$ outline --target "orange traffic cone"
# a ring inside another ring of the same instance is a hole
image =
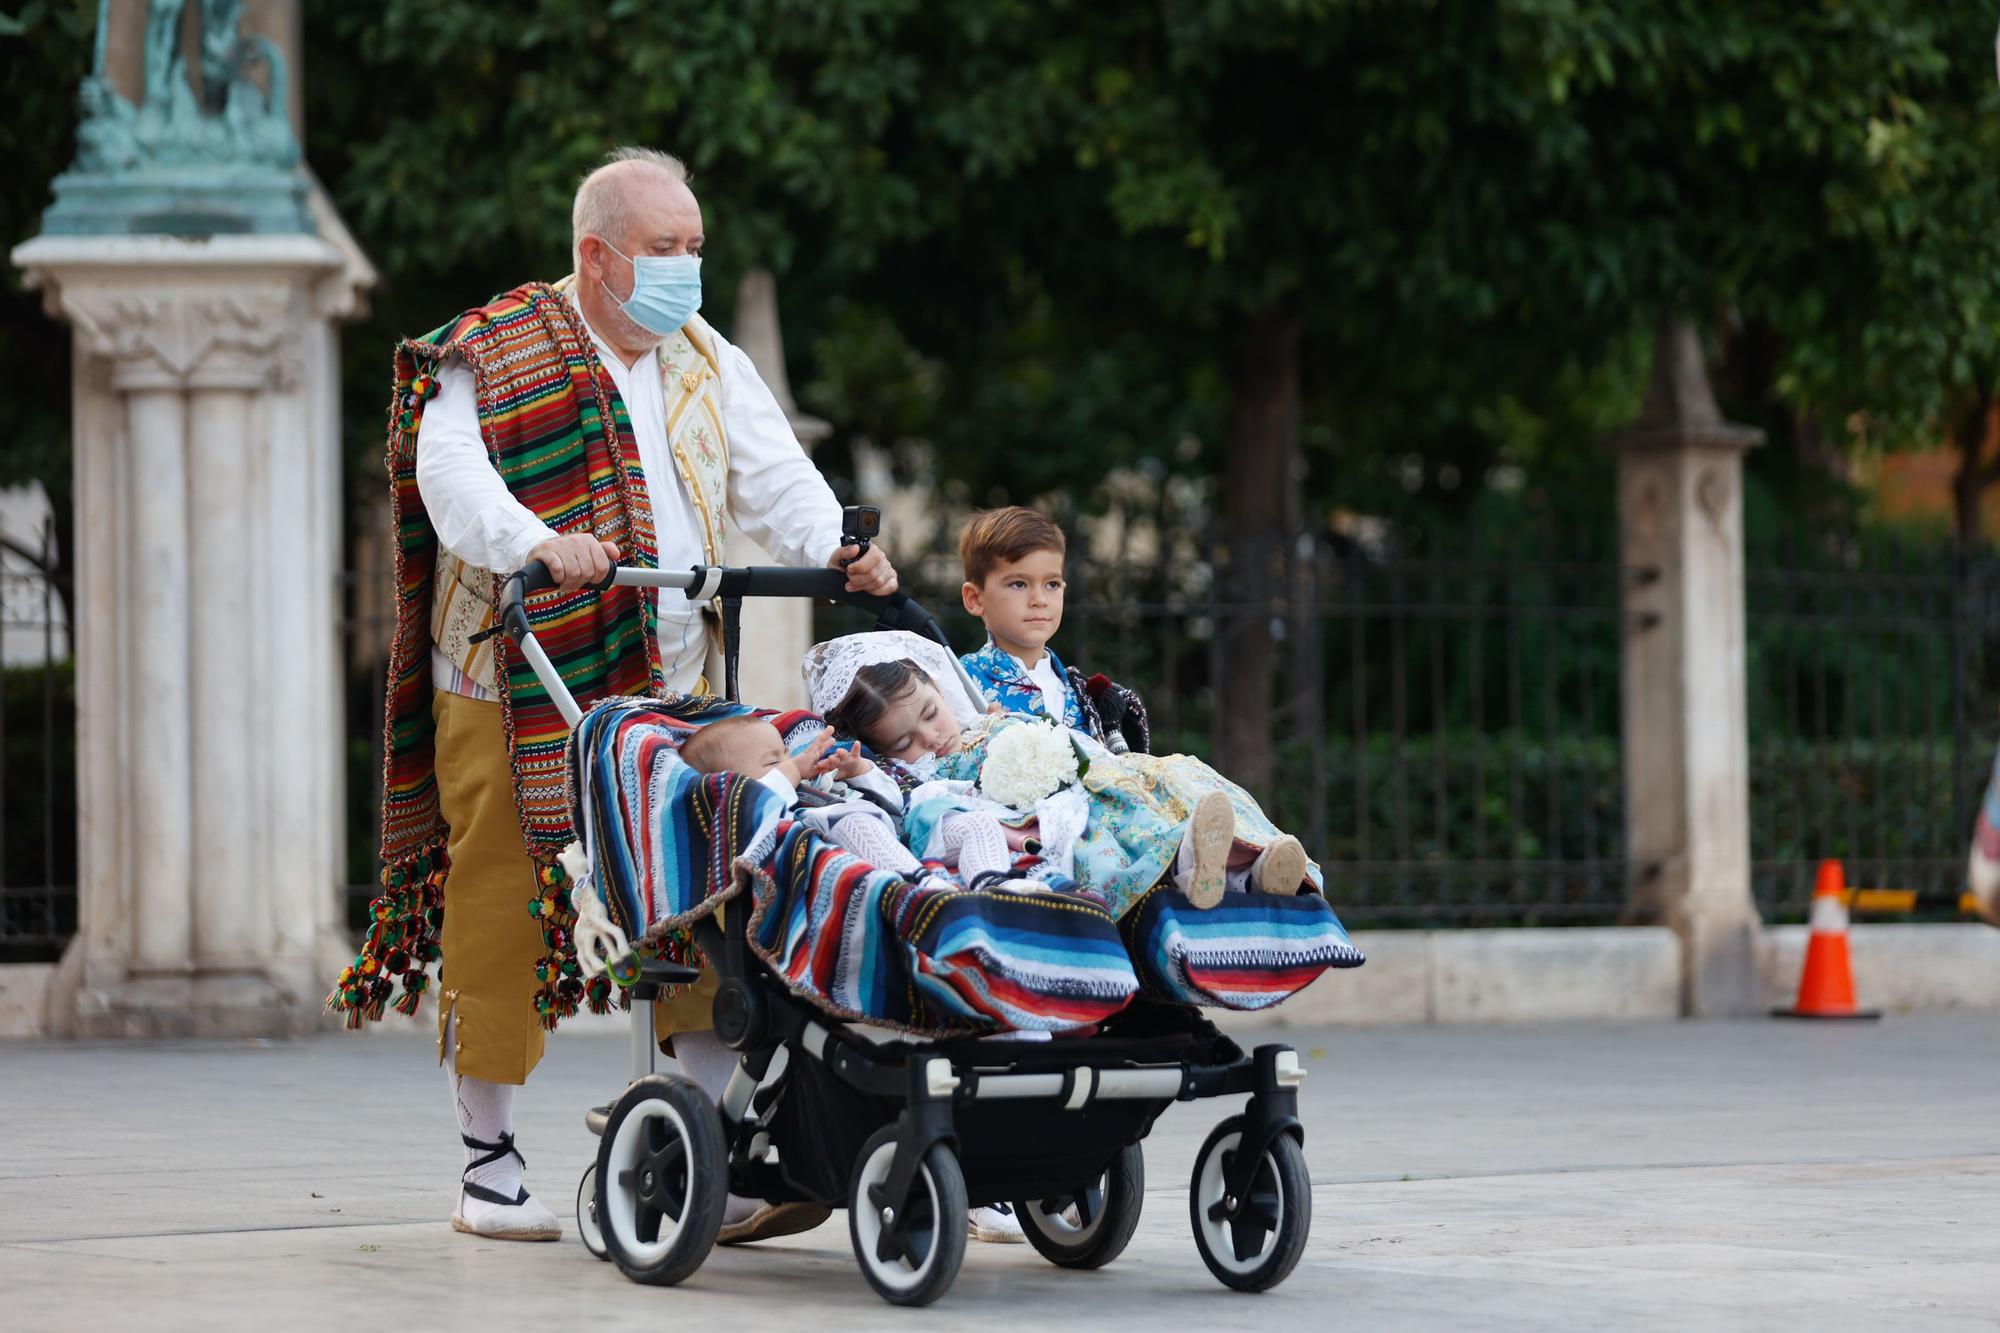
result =
[[[1847,941],[1849,920],[1842,866],[1837,860],[1824,860],[1819,864],[1810,915],[1810,932],[1797,1000],[1793,1008],[1772,1011],[1778,1017],[1817,1019],[1866,1020],[1879,1019],[1879,1011],[1858,1010]]]

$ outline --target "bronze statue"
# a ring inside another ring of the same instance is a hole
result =
[[[193,167],[241,163],[289,168],[297,162],[297,146],[289,125],[284,62],[274,43],[240,35],[241,0],[199,0],[199,95],[182,48],[186,0],[148,0],[144,21],[143,86],[136,108],[111,85],[106,68],[105,26],[110,0],[100,0],[94,67],[80,90],[83,111],[77,169],[91,171],[118,171],[146,165]],[[259,63],[267,70],[267,86],[260,87],[251,75]]]
[[[126,233],[211,234],[220,231],[298,232],[314,230],[298,168],[299,148],[290,122],[284,60],[273,41],[241,34],[242,0],[201,0],[195,11],[200,29],[191,60],[185,39],[188,0],[148,0],[143,13],[142,84],[136,104],[119,91],[109,76],[106,32],[111,0],[99,0],[93,67],[79,87],[81,109],[76,160],[55,183],[56,203],[44,217],[47,231],[76,234]]]

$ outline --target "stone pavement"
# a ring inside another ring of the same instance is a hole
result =
[[[886,1326],[1192,1328],[2000,1328],[2000,1020],[1962,1014],[1896,1018],[1869,1027],[1814,1027],[1767,1022],[1496,1029],[1280,1030],[1307,1058],[1304,1116],[1315,1199],[1311,1245],[1289,1282],[1262,1297],[1233,1295],[1207,1275],[1188,1235],[1185,1187],[1194,1150],[1227,1103],[1173,1107],[1147,1142],[1149,1197],[1138,1235],[1124,1257],[1100,1273],[1064,1273],[1023,1247],[972,1244],[958,1284],[933,1310],[906,1315],[879,1301],[854,1269],[843,1216],[795,1241],[719,1253],[679,1289],[639,1288],[590,1258],[571,1234],[559,1245],[507,1245],[454,1235],[446,1224],[459,1157],[430,1043],[410,1034],[269,1044],[0,1045],[0,1116],[11,1151],[0,1168],[0,1328],[23,1331],[114,1324],[151,1329],[558,1329],[602,1320],[627,1327],[837,1328]],[[595,1150],[580,1111],[620,1085],[623,1044],[580,1035],[556,1042],[520,1107],[530,1184],[568,1218],[577,1178]]]

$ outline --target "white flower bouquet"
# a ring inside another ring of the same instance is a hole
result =
[[[1050,723],[1021,723],[1001,729],[989,743],[979,774],[979,789],[988,798],[1016,810],[1026,811],[1063,788],[1080,780],[1086,768],[1066,729]]]

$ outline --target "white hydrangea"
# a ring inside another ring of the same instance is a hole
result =
[[[1024,723],[1002,729],[991,741],[980,770],[979,787],[986,797],[1016,810],[1025,811],[1070,783],[1077,781],[1080,775],[1077,753],[1065,730],[1052,724]]]

